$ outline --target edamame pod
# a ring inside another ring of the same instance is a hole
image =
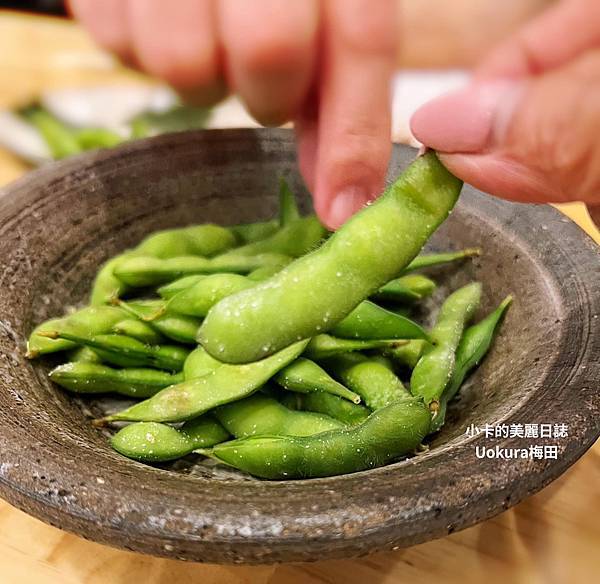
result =
[[[278,218],[280,227],[282,227],[292,223],[300,218],[300,212],[298,208],[295,196],[289,185],[284,177],[280,177],[279,186],[279,216]]]
[[[289,223],[284,226],[267,238],[237,248],[228,253],[235,255],[253,255],[267,253],[276,253],[294,257],[302,256],[317,247],[328,232],[315,215],[309,215]]]
[[[399,365],[408,367],[413,369],[425,351],[430,347],[430,342],[420,339],[410,340],[410,341],[404,345],[390,348],[386,348],[383,350],[384,354],[392,358],[394,362]]]
[[[419,269],[436,266],[473,257],[477,257],[481,255],[481,248],[467,248],[454,252],[446,252],[426,254],[420,254],[409,263],[402,271],[403,274]]]
[[[102,265],[95,278],[92,286],[92,290],[89,303],[93,306],[100,306],[111,302],[114,298],[118,298],[126,294],[129,289],[127,285],[114,274],[114,270],[119,263],[129,257],[132,257],[136,254],[131,250],[110,259]]]
[[[87,151],[87,150],[103,148],[112,148],[123,142],[124,140],[119,134],[105,128],[83,128],[74,132],[74,135],[81,150]]]
[[[112,437],[111,442],[112,447],[118,452],[129,458],[146,462],[162,462],[180,458],[199,448],[206,448],[227,440],[229,434],[212,416],[203,416],[187,422],[179,429],[164,424],[152,422],[142,422],[131,424],[123,428]]]
[[[247,278],[255,282],[265,280],[269,278],[283,269],[290,261],[284,263],[278,264],[273,264],[259,267],[248,274]]]
[[[372,410],[376,410],[386,406],[397,400],[412,399],[410,392],[406,389],[400,380],[387,365],[359,354],[351,353],[332,357],[324,362],[325,367],[329,370],[348,387],[359,394],[366,406]]]
[[[185,361],[183,370],[184,378],[186,381],[204,376],[224,364],[210,356],[201,346],[199,346],[190,353]]]
[[[148,325],[167,338],[184,344],[196,344],[195,338],[201,323],[200,319],[193,317],[165,312],[166,305],[163,301],[147,300],[142,301],[134,301],[126,302],[120,301],[119,304],[124,310],[141,319]]]
[[[257,393],[249,397],[216,409],[214,415],[228,432],[237,438],[260,435],[306,436],[342,427],[345,425],[339,421],[324,415],[316,413],[290,410],[276,400],[261,393]]]
[[[166,259],[181,256],[190,256],[194,255],[208,257],[223,253],[236,245],[236,236],[228,229],[218,225],[208,223],[204,224],[172,229],[155,232],[147,237],[136,247],[136,251],[142,254],[162,259]]]
[[[34,358],[41,355],[74,348],[76,344],[63,338],[45,336],[46,332],[71,332],[75,334],[90,335],[102,334],[110,332],[114,325],[126,318],[127,314],[119,308],[110,306],[89,306],[64,317],[49,320],[37,326],[30,335],[27,345],[27,358]]]
[[[282,387],[290,391],[305,393],[317,391],[321,391],[335,395],[348,400],[354,403],[360,403],[361,399],[360,396],[332,378],[327,372],[314,362],[308,359],[300,357],[290,364],[281,370],[274,376],[274,380]]]
[[[148,421],[175,422],[188,420],[218,406],[235,401],[251,395],[282,368],[299,356],[306,346],[307,341],[300,341],[262,360],[244,365],[233,365],[223,364],[206,375],[166,388],[151,398],[106,418],[101,422],[120,421]]]
[[[115,324],[111,332],[127,336],[138,340],[146,344],[157,344],[164,342],[164,338],[154,329],[146,323],[135,318],[127,318]]]
[[[337,354],[364,350],[396,347],[407,343],[407,340],[395,339],[374,339],[370,340],[348,339],[337,338],[326,334],[320,334],[310,339],[309,343],[304,354],[305,357],[317,361]]]
[[[177,279],[169,283],[159,287],[157,290],[158,295],[165,300],[168,300],[180,292],[189,288],[207,276],[204,274],[194,274],[196,275],[186,276]]]
[[[264,239],[270,236],[278,230],[280,226],[278,221],[274,219],[271,220],[237,225],[229,227],[230,231],[237,237],[238,241],[244,244],[250,243]]]
[[[427,334],[421,326],[407,317],[385,309],[365,299],[341,321],[328,331],[333,335],[342,338],[359,338],[364,340],[385,338],[386,339],[427,339]]]
[[[415,366],[411,376],[411,391],[413,395],[422,397],[427,405],[432,404],[432,410],[436,410],[439,400],[453,373],[455,366],[455,352],[461,338],[465,326],[472,317],[478,308],[481,296],[481,283],[474,282],[455,291],[445,300],[440,309],[435,326],[431,332],[431,336],[434,346],[426,351]]]
[[[257,283],[239,274],[226,273],[209,275],[185,290],[183,290],[171,298],[166,305],[166,310],[169,312],[198,317],[204,317],[212,306],[225,297],[255,285]]]
[[[49,374],[50,379],[62,387],[72,392],[81,394],[114,393],[136,398],[148,398],[164,388],[183,381],[183,374],[172,374],[154,369],[140,368],[115,369],[98,363],[80,362],[73,362],[61,365],[53,369]]]
[[[21,113],[24,118],[34,125],[39,132],[46,143],[54,159],[62,159],[80,153],[82,149],[75,135],[74,131],[59,120],[46,110],[38,107],[24,109]]]
[[[478,323],[471,326],[464,333],[457,348],[455,368],[450,381],[441,396],[439,409],[432,420],[431,433],[439,430],[444,423],[447,404],[456,394],[469,372],[476,367],[487,353],[501,324],[502,320],[512,301],[512,297],[508,296],[502,302],[499,307]]]
[[[258,477],[276,480],[322,477],[345,474],[378,467],[400,457],[414,452],[428,432],[430,425],[430,413],[421,400],[413,399],[393,403],[372,413],[365,421],[358,425],[304,437],[255,436],[222,443],[210,449],[200,449],[201,453]]]
[[[356,214],[317,250],[295,261],[274,276],[252,288],[225,298],[211,309],[200,330],[200,342],[214,356],[231,363],[251,362],[264,355],[263,347],[268,346],[271,353],[300,338],[308,338],[317,334],[326,318],[330,326],[334,326],[344,318],[361,302],[398,274],[414,258],[431,234],[448,215],[457,200],[462,183],[445,169],[434,153],[430,152],[417,159],[379,199]],[[286,318],[275,318],[274,310]]]
[[[421,274],[409,274],[392,280],[379,289],[372,297],[377,300],[407,303],[411,303],[416,302],[430,296],[434,292],[436,285],[434,281],[427,277]]]
[[[87,337],[66,332],[52,331],[42,333],[50,338],[60,338],[72,341],[78,344],[90,347],[106,362],[123,367],[153,367],[170,371],[181,371],[189,350],[179,346],[167,345],[147,345],[135,339],[122,335],[110,334],[91,336]]]
[[[142,287],[158,285],[192,274],[207,274],[223,272],[242,273],[247,273],[261,266],[283,261],[282,254],[269,253],[254,255],[239,255],[232,252],[211,259],[197,256],[181,256],[165,259],[144,256],[127,258],[117,264],[113,271],[115,276],[126,284],[132,287]]]
[[[90,363],[101,363],[101,359],[91,348],[87,347],[77,347],[68,353],[68,362],[72,362],[77,363],[81,362]]]
[[[348,425],[355,425],[365,420],[370,415],[370,410],[362,405],[359,405],[334,395],[322,392],[312,392],[307,394],[287,393],[281,397],[281,402],[287,407],[291,409],[297,409],[319,413],[323,414],[338,420]]]

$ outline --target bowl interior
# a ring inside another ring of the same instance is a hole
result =
[[[431,443],[430,451],[413,459],[355,475],[307,481],[263,482],[191,456],[177,462],[154,467],[127,460],[110,450],[106,430],[93,429],[89,419],[123,407],[127,401],[111,397],[84,399],[73,397],[49,383],[46,374],[57,358],[28,362],[23,359],[24,341],[35,324],[85,302],[95,273],[104,260],[133,245],[154,230],[208,221],[227,225],[269,218],[275,213],[278,178],[286,175],[307,211],[311,203],[297,171],[292,135],[284,131],[199,132],[192,138],[165,136],[124,148],[116,154],[102,153],[65,163],[55,172],[40,171],[0,201],[0,250],[2,254],[0,344],[3,358],[0,400],[7,409],[5,438],[20,436],[8,449],[7,460],[22,460],[22,470],[5,467],[6,480],[25,481],[28,487],[11,499],[44,518],[97,539],[124,546],[130,545],[123,531],[134,530],[144,535],[134,549],[209,561],[259,561],[263,559],[312,559],[320,537],[337,542],[326,555],[347,555],[442,534],[448,519],[441,510],[453,503],[453,494],[438,504],[433,527],[414,529],[411,511],[404,517],[387,499],[399,497],[402,481],[437,481],[441,461],[454,459],[472,439],[464,433],[469,424],[481,427],[515,417],[528,418],[528,402],[552,379],[561,381],[576,364],[577,356],[565,354],[564,346],[578,342],[581,331],[573,332],[567,322],[575,309],[565,301],[564,283],[546,267],[558,252],[536,248],[523,232],[512,228],[524,207],[515,205],[508,217],[503,203],[488,200],[467,187],[454,213],[432,238],[428,249],[443,250],[482,246],[483,257],[428,272],[441,284],[422,315],[429,326],[434,309],[449,292],[473,279],[483,282],[483,301],[478,317],[488,314],[509,292],[515,299],[491,353],[468,382],[450,408],[447,423]],[[487,501],[482,507],[453,519],[453,525],[467,524],[501,509]],[[389,174],[394,177],[414,156],[414,150],[397,146]],[[378,511],[360,509],[366,490]],[[482,481],[463,486],[473,492],[485,487]],[[367,534],[379,528],[382,534],[375,542]],[[47,493],[36,503],[30,502],[32,493]],[[544,223],[531,226],[544,236]],[[558,223],[562,221],[551,213],[543,217]],[[406,534],[392,532],[404,523]],[[407,499],[397,509],[408,509]],[[287,543],[275,543],[284,534]],[[329,518],[314,519],[328,512]]]

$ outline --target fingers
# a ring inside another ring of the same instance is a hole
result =
[[[294,121],[294,128],[296,135],[298,162],[301,173],[310,192],[314,192],[315,188],[316,174],[316,169],[318,154],[318,93],[316,87],[313,87],[303,107]]]
[[[127,10],[127,3],[123,0],[104,0],[100,3],[96,0],[70,0],[69,7],[74,15],[88,30],[96,42],[107,50],[115,53],[125,60],[131,59],[131,48],[129,34]]]
[[[182,88],[199,87],[211,92],[219,80],[217,41],[214,24],[213,6],[211,0],[178,0],[175,4],[161,0],[128,0],[128,12],[131,29],[132,44],[139,62],[144,69],[174,85]]]
[[[425,144],[439,150],[444,164],[460,178],[491,194],[522,202],[563,202],[571,200],[581,200],[592,205],[600,205],[600,143],[596,137],[600,124],[600,50],[582,56],[569,65],[537,77],[519,80],[479,81],[464,89],[426,104],[412,117],[411,126],[416,137]]]
[[[316,41],[319,18],[318,4],[316,0],[303,0],[299,3],[286,0],[262,0],[258,3],[245,0],[220,0],[219,5],[219,27],[225,53],[228,81],[239,94],[254,117],[266,125],[280,125],[297,113],[306,97],[311,83],[316,55]]]
[[[572,60],[591,47],[600,47],[600,3],[596,0],[565,0],[557,4],[511,37],[490,55],[478,69],[478,75],[482,77],[503,76],[521,76],[541,73],[560,66]]]
[[[390,133],[391,118],[390,83],[395,61],[395,1],[381,0],[374,5],[367,0],[328,0],[324,5],[324,39],[319,116],[318,151],[314,196],[317,213],[329,227],[336,228],[382,190],[391,148]]]

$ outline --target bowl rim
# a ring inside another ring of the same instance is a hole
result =
[[[600,436],[600,361],[600,249],[581,229],[550,206],[506,203],[466,186],[462,198],[467,209],[511,228],[552,278],[567,303],[570,329],[562,340],[557,360],[569,366],[550,370],[543,389],[528,398],[528,408],[542,408],[549,416],[578,418],[581,428],[561,441],[561,456],[554,462],[480,460],[466,484],[461,479],[465,461],[477,445],[483,445],[483,435],[453,441],[427,455],[428,466],[424,469],[419,456],[378,469],[337,477],[309,480],[316,497],[327,501],[301,517],[285,512],[291,500],[304,497],[306,481],[242,481],[220,485],[219,509],[214,498],[189,500],[202,478],[181,477],[180,495],[166,504],[162,493],[148,493],[146,509],[130,508],[117,519],[109,510],[136,490],[135,484],[129,493],[116,493],[104,477],[110,464],[120,474],[128,475],[127,465],[139,465],[114,453],[98,460],[97,481],[86,488],[97,505],[90,508],[36,487],[21,479],[40,469],[32,454],[10,448],[0,462],[0,495],[13,505],[53,525],[103,543],[152,554],[198,561],[260,563],[342,557],[372,550],[393,549],[439,537],[496,515],[547,485],[576,461]],[[19,208],[36,198],[41,186],[76,175],[81,178],[98,166],[150,154],[157,149],[182,147],[195,141],[227,142],[250,139],[268,141],[288,147],[293,141],[292,132],[284,130],[206,130],[158,136],[108,150],[88,153],[38,169],[0,191],[0,218],[7,208]],[[0,412],[0,435],[19,444],[23,438],[7,411]],[[397,493],[398,478],[404,482],[417,476],[428,486],[426,493]],[[144,466],[153,485],[170,490],[170,471]],[[68,443],[50,453],[57,468],[71,469],[70,461],[62,458],[75,443]],[[353,489],[360,504],[345,502],[337,489],[341,480]],[[502,423],[526,423],[521,409],[516,408],[505,416]],[[501,441],[502,448],[524,447],[525,442],[509,438]],[[449,472],[442,478],[433,474],[441,458]],[[240,513],[240,502],[254,496],[245,516]],[[97,454],[81,450],[81,458],[91,461]],[[476,514],[469,509],[475,500],[482,504]],[[226,545],[231,551],[224,560],[219,548]],[[567,399],[571,392],[578,392],[579,400]],[[365,481],[366,476],[376,481],[375,489]],[[275,512],[262,498],[278,505]],[[453,498],[445,497],[450,488]]]

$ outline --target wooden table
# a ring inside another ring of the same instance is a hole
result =
[[[600,504],[600,443],[597,443],[574,467],[540,493],[491,520],[445,538],[396,552],[375,554],[362,559],[319,562],[311,564],[258,567],[226,567],[188,563],[147,557],[89,542],[44,524],[0,500],[0,584],[128,584],[132,582],[150,584],[227,583],[285,584],[366,583],[380,584],[407,582],[414,584],[434,582],[536,584],[595,581],[600,568],[600,523],[595,516]],[[59,21],[17,17],[8,13],[0,13],[0,107],[25,101],[44,88],[73,84],[108,82],[140,82],[140,77],[120,70],[108,56],[97,51],[78,27]],[[0,151],[0,186],[24,173],[26,167],[8,153]],[[582,206],[575,204],[565,208],[568,214],[600,240]]]

